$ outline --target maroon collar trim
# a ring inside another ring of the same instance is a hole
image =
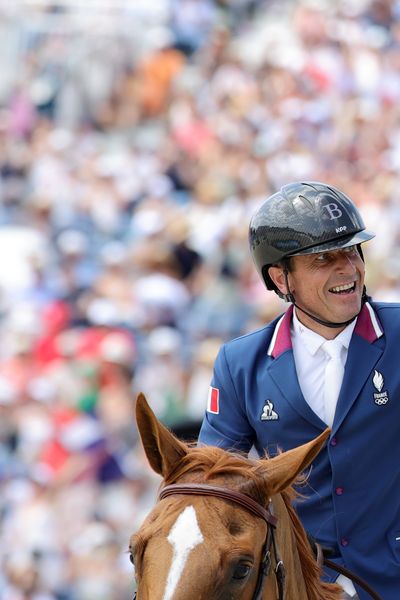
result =
[[[276,358],[284,352],[292,348],[291,331],[291,326],[293,311],[293,305],[291,305],[277,323],[268,349],[268,355]],[[374,342],[383,335],[383,329],[374,310],[367,301],[363,306],[358,316],[354,332],[355,333],[370,343]]]
[[[379,321],[376,313],[370,304],[367,301],[363,306],[361,311],[358,317],[354,332],[365,339],[367,341],[371,343],[375,341],[383,335],[383,328]]]
[[[287,350],[292,348],[291,331],[291,324],[293,312],[293,305],[291,305],[279,320],[275,328],[268,350],[268,354],[275,358]]]

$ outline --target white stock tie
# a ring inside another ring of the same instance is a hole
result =
[[[325,368],[324,402],[325,412],[325,421],[328,426],[331,427],[333,423],[337,402],[343,378],[344,368],[341,358],[341,352],[343,345],[340,341],[334,340],[328,340],[323,343],[322,348],[328,356],[328,361]]]

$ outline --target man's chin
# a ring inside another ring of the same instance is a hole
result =
[[[326,320],[334,323],[343,323],[350,322],[356,318],[360,312],[361,308],[361,303],[359,306],[355,307],[351,310],[341,311],[332,311],[329,318]]]
[[[343,317],[342,321],[343,320],[347,320],[355,316],[360,312],[362,304],[362,296],[358,293],[355,293],[347,295],[338,295],[335,297],[330,297],[329,299],[332,312],[337,315]]]

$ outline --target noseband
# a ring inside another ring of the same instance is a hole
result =
[[[277,518],[271,513],[272,505],[270,501],[268,509],[265,508],[260,504],[248,496],[240,492],[221,487],[203,484],[174,484],[168,485],[162,489],[159,496],[159,500],[176,494],[183,495],[188,495],[207,496],[219,498],[239,505],[256,516],[263,519],[267,524],[267,533],[265,542],[263,548],[262,555],[256,587],[252,600],[261,600],[264,582],[271,570],[272,562],[271,551],[273,552],[275,567],[274,571],[277,583],[278,591],[278,596],[277,600],[284,600],[284,593],[285,571],[283,562],[279,557],[275,536],[275,531],[277,524]],[[135,593],[133,600],[137,599]]]

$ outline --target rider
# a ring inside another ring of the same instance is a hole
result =
[[[290,449],[315,437],[329,425],[332,429],[328,443],[315,460],[309,472],[305,497],[295,505],[306,530],[324,546],[331,548],[335,562],[345,566],[369,583],[385,600],[398,600],[400,596],[400,373],[399,365],[400,304],[372,303],[366,293],[364,282],[365,270],[361,244],[375,236],[366,230],[360,214],[350,198],[330,185],[314,182],[287,184],[266,200],[253,216],[250,225],[250,247],[256,267],[266,286],[290,303],[285,313],[261,329],[227,343],[220,350],[215,363],[207,410],[199,437],[199,442],[248,452],[253,445],[260,455]],[[346,598],[370,599],[367,593],[340,575]],[[329,345],[337,349],[338,359],[329,359]],[[338,576],[332,571],[326,575],[332,581]]]

